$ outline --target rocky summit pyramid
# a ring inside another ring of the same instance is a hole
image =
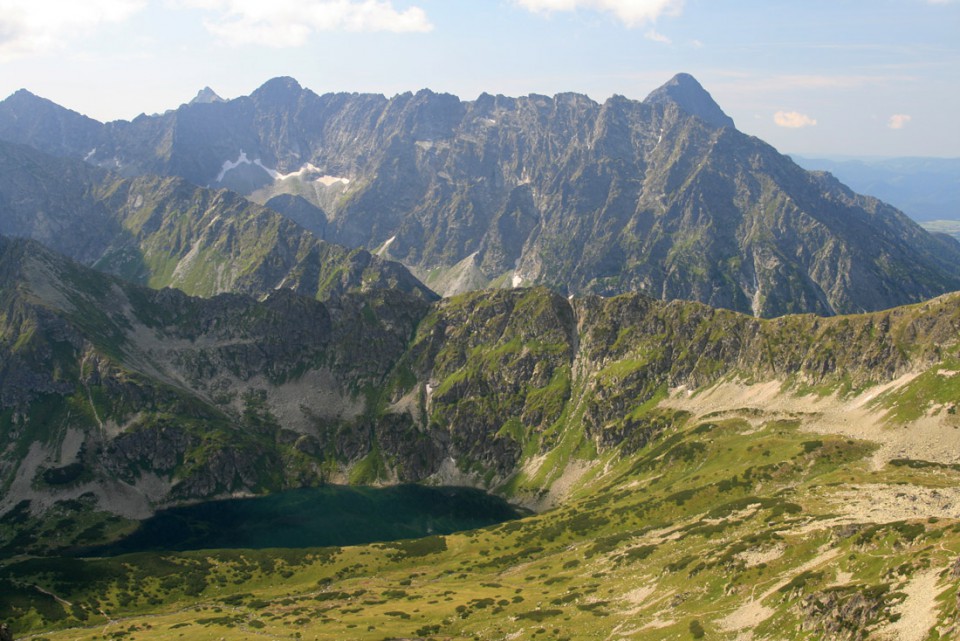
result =
[[[712,97],[692,75],[684,73],[679,73],[668,82],[649,94],[643,102],[650,104],[674,104],[687,113],[697,117],[707,123],[717,127],[735,127],[734,122],[721,108]]]
[[[200,90],[197,94],[190,102],[190,104],[204,104],[224,102],[224,100],[212,89],[208,86]]]
[[[290,78],[274,78],[248,96],[224,102],[185,105],[166,114],[101,125],[21,91],[0,104],[0,137],[133,175],[147,173],[179,176],[199,185],[227,187],[263,204],[283,194],[307,201],[273,201],[329,240],[401,261],[436,291],[448,294],[479,287],[544,284],[566,293],[614,294],[637,291],[662,299],[689,299],[763,316],[806,311],[826,315],[879,309],[919,301],[960,287],[960,244],[925,232],[893,207],[854,193],[827,174],[805,171],[762,141],[741,132],[692,76],[680,73],[641,102],[615,95],[601,104],[577,93],[515,98],[485,94],[470,102],[425,90],[388,97],[363,94],[315,94]]]

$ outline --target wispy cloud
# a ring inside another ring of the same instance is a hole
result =
[[[146,0],[85,0],[81,3],[74,0],[0,0],[0,61],[8,60],[57,50],[74,40],[89,36],[99,26],[105,23],[118,23],[126,20],[146,6]]]
[[[204,26],[214,35],[229,44],[258,44],[277,47],[294,47],[304,45],[314,33],[331,31],[372,32],[428,32],[434,28],[424,11],[417,6],[398,11],[389,0],[274,0],[267,2],[260,0],[180,0],[177,4],[182,7],[201,9],[213,12],[214,16],[204,21]]]
[[[516,4],[528,10],[541,13],[562,12],[568,12],[580,9],[611,13],[627,27],[637,27],[654,21],[662,15],[676,15],[681,12],[683,5],[683,0],[515,0]]]
[[[671,38],[651,28],[645,32],[644,37],[649,40],[655,42],[665,44],[671,44],[672,42]]]
[[[815,126],[818,122],[809,116],[795,111],[779,111],[774,114],[773,118],[776,125],[787,128],[801,128]]]
[[[888,128],[896,130],[902,129],[912,120],[912,116],[905,114],[894,114],[889,117],[887,125]]]

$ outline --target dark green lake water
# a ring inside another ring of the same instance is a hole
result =
[[[487,526],[522,516],[504,500],[472,488],[430,487],[405,485],[385,488],[330,486],[289,491],[262,497],[216,501],[164,510],[142,523],[139,529],[125,539],[87,552],[105,556],[144,551],[177,551],[219,548],[297,548],[351,545],[451,533]]]

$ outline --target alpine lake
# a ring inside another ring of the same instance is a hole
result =
[[[483,527],[522,517],[523,513],[503,499],[473,488],[406,485],[380,488],[329,485],[320,487],[286,491],[266,496],[213,501],[162,510],[142,522],[135,532],[113,543],[83,550],[83,555],[110,556],[138,552],[160,552],[224,548],[233,549],[306,548],[355,545],[454,533]]]

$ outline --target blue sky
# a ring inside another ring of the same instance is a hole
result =
[[[863,156],[960,156],[960,0],[408,0],[0,0],[0,97],[22,87],[102,121],[175,108],[208,84],[226,99],[247,94],[271,77],[289,74],[314,91],[368,91],[389,94],[426,87],[472,99],[483,91],[513,95],[577,91],[601,101],[616,93],[638,100],[681,70],[695,75],[744,132],[759,136],[787,154]]]

